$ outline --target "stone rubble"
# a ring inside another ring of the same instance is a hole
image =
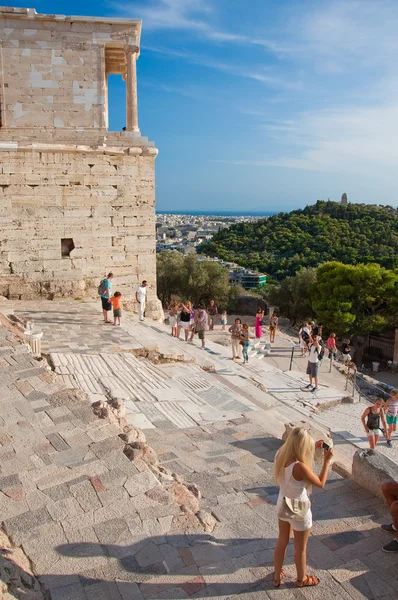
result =
[[[23,551],[13,545],[3,531],[0,530],[0,596],[1,600],[11,600],[16,598],[19,600],[45,600],[39,583],[32,572],[30,563]]]

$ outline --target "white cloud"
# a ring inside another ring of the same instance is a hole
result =
[[[147,0],[143,3],[137,2],[130,2],[126,4],[122,4],[118,2],[114,3],[115,7],[122,13],[136,17],[138,15],[143,19],[146,30],[159,30],[163,29],[180,30],[197,30],[203,32],[205,35],[212,32],[212,27],[202,18],[213,10],[206,0]]]
[[[242,44],[261,46],[275,52],[283,52],[288,49],[284,45],[280,45],[275,41],[264,39],[257,39],[252,36],[217,28],[204,18],[210,14],[214,13],[214,9],[207,0],[151,0],[143,4],[130,1],[127,5],[115,1],[114,6],[121,12],[132,17],[139,15],[143,19],[146,30],[188,30],[209,40],[222,43],[232,42]]]
[[[172,49],[149,45],[143,45],[142,49],[160,54],[166,57],[170,57],[181,58],[191,63],[224,72],[225,73],[248,79],[252,79],[268,85],[293,90],[302,89],[303,85],[299,79],[286,79],[274,75],[269,68],[268,70],[263,66],[251,66],[249,67],[221,62],[204,55],[199,55],[186,51]]]
[[[394,0],[334,0],[326,3],[316,4],[309,10],[298,12],[291,18],[286,31],[293,43],[294,51],[300,59],[307,58],[322,71],[333,73],[381,66],[383,70],[395,65],[395,56],[398,50],[398,38],[396,33],[398,28],[398,2]]]
[[[262,144],[263,156],[253,161],[241,161],[239,155],[234,163],[285,167],[317,171],[364,173],[379,173],[396,168],[398,160],[398,105],[395,101],[398,90],[398,34],[398,0],[310,0],[289,4],[291,16],[282,20],[280,14],[273,23],[265,22],[261,31],[261,18],[255,21],[249,3],[244,19],[240,19],[238,32],[226,27],[222,3],[211,0],[143,0],[118,6],[124,15],[142,16],[146,30],[158,31],[165,30],[190,32],[193,42],[198,38],[208,40],[209,54],[220,44],[235,46],[231,61],[184,51],[148,46],[152,51],[181,58],[189,62],[243,78],[251,79],[270,87],[281,90],[281,100],[272,113],[274,98],[268,95],[263,117],[258,109],[261,99],[249,98],[256,106],[237,109],[253,117],[254,128],[262,140],[255,139],[258,155]],[[238,64],[239,52],[236,45],[259,48],[257,65],[245,58]],[[261,49],[272,52],[278,60],[270,69],[263,65],[265,54]],[[295,91],[300,90],[300,107],[307,106],[307,110],[295,110]],[[313,106],[329,106],[321,111]],[[260,7],[264,0],[258,0]]]
[[[279,125],[263,125],[272,134],[264,140],[270,137],[288,149],[276,155],[264,154],[262,158],[252,161],[238,160],[229,162],[243,165],[283,167],[315,171],[344,172],[363,174],[396,170],[398,162],[398,146],[396,142],[398,135],[398,104],[385,104],[377,107],[363,108],[356,107],[304,112],[292,123],[283,122]]]

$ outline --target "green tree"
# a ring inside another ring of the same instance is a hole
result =
[[[243,266],[259,270],[275,277],[280,281],[289,276],[293,276],[303,267],[314,268],[323,263],[334,260],[348,264],[371,263],[376,262],[389,269],[398,268],[398,211],[392,207],[360,204],[341,205],[340,203],[319,201],[315,205],[287,213],[280,213],[265,220],[259,220],[252,223],[237,223],[216,233],[210,241],[201,245],[200,252],[210,256],[217,256],[225,260],[234,261]]]
[[[218,263],[210,260],[199,260],[195,254],[184,255],[175,250],[157,254],[157,285],[158,295],[164,305],[168,304],[172,296],[178,296],[191,301],[196,305],[200,304],[207,305],[212,298],[221,307],[227,307],[230,295],[229,277],[228,270]]]
[[[170,301],[172,296],[181,294],[181,290],[183,281],[182,279],[184,274],[184,255],[176,251],[168,251],[157,254],[157,294],[163,305],[167,305]]]
[[[270,305],[278,306],[282,314],[290,319],[294,325],[298,322],[306,320],[310,318],[313,312],[311,302],[311,290],[317,278],[317,270],[314,268],[302,268],[295,276],[285,278],[279,286],[273,286],[269,288],[266,299]]]
[[[329,262],[320,266],[317,271],[317,280],[311,290],[312,306],[318,319],[324,323],[326,329],[334,331],[340,336],[347,334],[353,336],[353,342],[356,347],[356,359],[358,365],[362,363],[362,349],[356,342],[355,334],[361,334],[381,331],[391,325],[394,319],[394,307],[396,292],[397,273],[388,270],[375,263],[354,265],[348,265],[338,262]]]

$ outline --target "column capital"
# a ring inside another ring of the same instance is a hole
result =
[[[135,45],[127,44],[124,47],[124,51],[129,54],[138,54],[139,52],[139,47]]]

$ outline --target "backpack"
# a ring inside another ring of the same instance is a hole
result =
[[[98,287],[98,295],[103,296],[108,288],[107,287],[105,281],[106,283],[106,278],[100,282],[100,283]]]
[[[319,362],[320,361],[324,358],[325,353],[325,349],[324,346],[323,341],[320,341],[320,346],[321,346],[319,350],[317,350],[318,358]]]
[[[307,343],[309,341],[310,337],[307,331],[303,331],[305,330],[303,328],[301,331],[301,337],[303,340],[303,341]]]

